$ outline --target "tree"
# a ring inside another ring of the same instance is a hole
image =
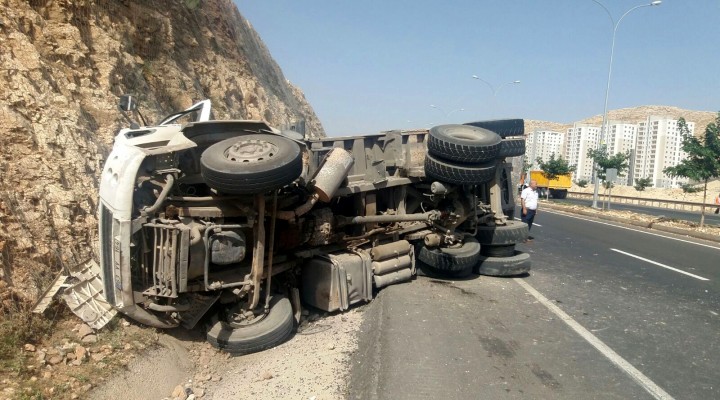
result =
[[[582,179],[575,182],[579,187],[585,188],[588,184],[589,183],[588,180],[584,179]]]
[[[707,199],[707,183],[712,178],[720,176],[720,139],[719,135],[720,117],[720,112],[718,112],[715,122],[708,124],[703,135],[702,140],[690,134],[685,119],[681,117],[678,121],[678,128],[683,136],[682,149],[688,156],[675,166],[665,168],[663,172],[672,177],[684,177],[695,181],[704,183],[703,192],[703,205],[701,208],[701,214],[700,227],[704,227],[705,211],[705,203]]]
[[[567,161],[562,158],[562,156],[555,158],[554,152],[549,158],[548,162],[544,162],[541,158],[537,158],[538,165],[543,174],[543,176],[549,180],[555,179],[559,176],[568,174],[574,172],[577,168],[574,166],[570,166]]]
[[[638,191],[643,191],[648,187],[652,186],[652,182],[651,178],[641,178],[637,180],[635,186],[634,184],[634,188]]]
[[[549,181],[555,179],[559,176],[569,174],[576,170],[576,166],[570,166],[567,161],[562,158],[562,156],[555,158],[554,152],[549,158],[548,162],[544,162],[539,156],[536,160],[543,175]],[[546,196],[549,200],[549,194],[550,190],[548,190]]]
[[[683,193],[695,193],[699,192],[703,190],[703,188],[695,186],[695,185],[688,183],[680,185],[682,190],[683,190]]]
[[[624,176],[624,172],[629,169],[629,164],[630,152],[622,153],[617,153],[611,156],[608,155],[607,146],[601,146],[596,149],[589,149],[587,155],[590,158],[594,160],[597,170],[597,174],[598,178],[604,181],[606,180],[606,175],[605,171],[612,168],[617,169],[618,176]]]

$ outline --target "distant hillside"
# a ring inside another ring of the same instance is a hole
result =
[[[537,130],[547,130],[559,132],[566,133],[567,129],[572,127],[572,124],[565,124],[547,121],[531,120],[525,119],[525,133],[530,134]]]
[[[677,119],[683,117],[686,121],[695,123],[695,134],[699,135],[703,133],[707,125],[715,120],[717,113],[710,111],[699,111],[687,110],[671,106],[637,106],[639,107],[626,108],[608,111],[608,118],[612,121],[620,121],[634,123],[641,122],[649,116],[666,116],[673,119]],[[572,127],[572,123],[566,124],[553,122],[533,120],[525,120],[525,129],[526,135],[536,130],[551,130],[565,133],[567,129]],[[602,115],[600,114],[576,122],[600,125],[602,122]]]

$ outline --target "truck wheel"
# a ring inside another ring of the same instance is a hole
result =
[[[494,276],[514,276],[524,274],[529,272],[531,265],[531,261],[528,253],[516,251],[512,257],[494,257],[480,256],[479,261],[473,271],[481,275]]]
[[[441,125],[430,128],[427,144],[429,153],[442,159],[464,163],[480,163],[492,160],[496,158],[500,149],[501,138],[493,132],[486,129],[463,125]]]
[[[524,138],[511,138],[507,139],[503,139],[500,144],[500,148],[498,154],[498,158],[512,157],[521,156],[525,154],[526,148],[526,142]]]
[[[524,119],[503,119],[501,120],[495,120],[471,122],[464,124],[487,129],[496,133],[502,138],[517,136],[524,136]]]
[[[416,264],[417,268],[426,276],[434,278],[465,278],[473,274],[473,266],[467,267],[461,270],[454,271],[442,270],[438,269],[427,264],[417,259]]]
[[[460,185],[475,185],[484,183],[493,179],[495,175],[496,163],[492,162],[475,166],[457,165],[442,161],[434,157],[430,154],[427,154],[425,160],[425,173],[427,177],[440,181]]]
[[[300,148],[298,144],[284,137],[266,134],[253,134],[227,139],[210,146],[203,152],[200,160],[202,176],[208,186],[221,192],[231,194],[257,194],[277,189],[290,183],[299,177],[302,171],[302,158]]]
[[[275,295],[271,300],[269,313],[256,322],[245,325],[232,325],[225,321],[217,321],[207,332],[207,340],[212,346],[233,354],[249,354],[277,346],[287,340],[292,334],[294,326],[294,318],[291,304],[287,297],[280,295]]]
[[[550,196],[556,199],[565,199],[567,196],[567,190],[563,189],[549,189],[549,192]]]
[[[493,226],[478,226],[476,235],[475,236],[481,245],[492,245],[496,246],[511,245],[525,241],[527,239],[529,232],[527,224],[519,221],[507,221],[507,224],[503,226],[499,225]]]
[[[472,269],[476,264],[480,255],[480,245],[474,237],[467,236],[462,244],[454,247],[427,248],[423,243],[419,244],[418,260],[425,264],[428,270],[434,273],[448,276],[457,277],[466,276],[472,273]]]
[[[481,245],[481,256],[494,257],[512,257],[515,253],[515,245],[514,244],[510,245]]]

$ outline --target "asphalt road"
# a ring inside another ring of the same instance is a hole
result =
[[[480,277],[455,282],[419,277],[414,282],[385,288],[367,308],[366,322],[360,336],[359,351],[354,355],[349,397],[355,399],[588,399],[701,399],[720,398],[720,245],[646,232],[540,210],[532,233],[536,240],[517,247],[532,254],[533,266],[530,276],[509,279]]]
[[[617,203],[611,201],[610,210],[629,211],[656,216],[666,216],[664,217],[699,223],[701,215],[700,211],[696,211],[678,210],[670,208],[651,207],[626,203]],[[720,214],[714,214],[715,207],[707,207],[705,214],[705,224],[720,225]],[[588,207],[592,205],[592,200],[584,199],[561,199],[563,200],[553,199],[553,203],[580,205]],[[598,206],[603,207],[600,201]]]

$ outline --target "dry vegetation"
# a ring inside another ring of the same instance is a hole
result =
[[[117,318],[100,332],[95,332],[71,314],[65,305],[57,303],[48,309],[44,316],[33,314],[26,310],[3,310],[0,337],[0,380],[2,384],[0,399],[71,399],[84,398],[85,394],[108,378],[116,370],[127,366],[129,362],[156,344],[158,336],[155,330],[139,327]]]

